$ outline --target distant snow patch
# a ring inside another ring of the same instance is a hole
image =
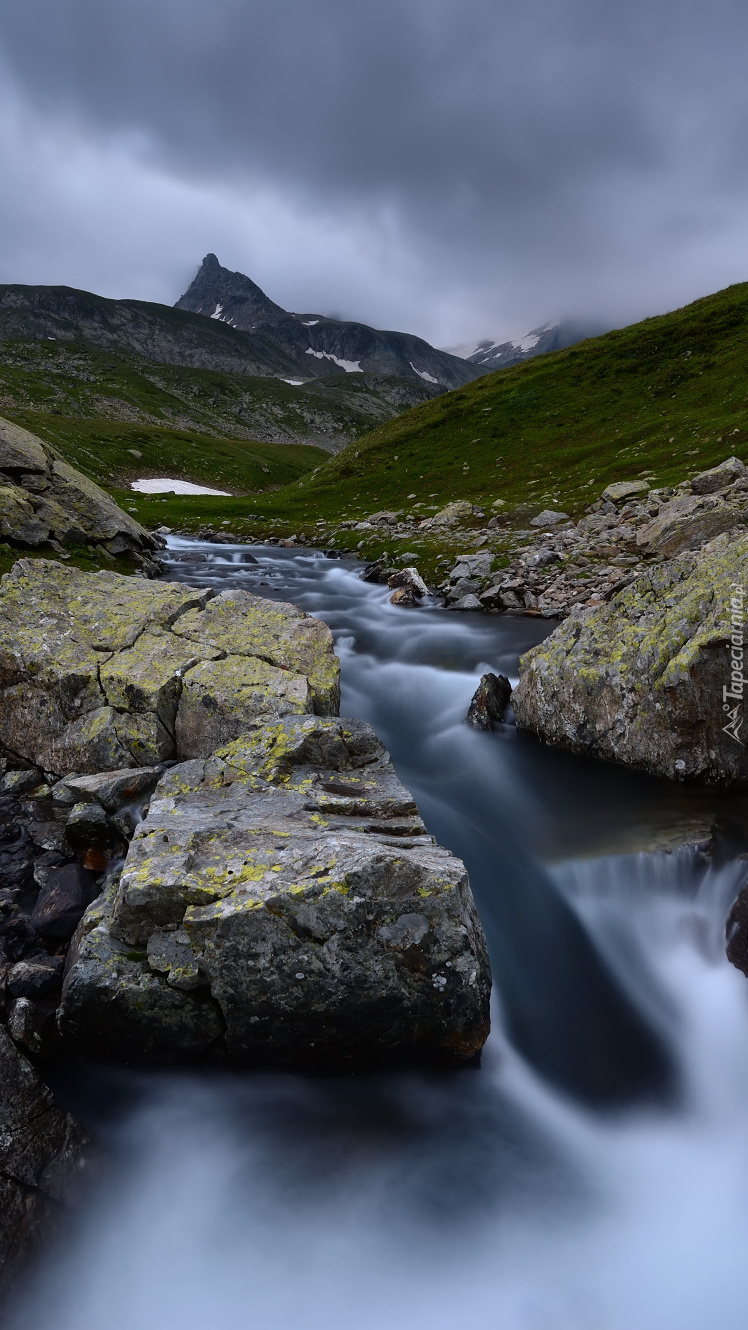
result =
[[[322,351],[316,351],[310,347],[305,353],[320,359],[325,358],[335,363],[347,372],[362,372],[360,362],[339,358],[332,354]]]
[[[194,495],[229,496],[228,492],[202,486],[178,479],[164,478],[150,478],[146,479],[139,479],[131,483],[131,490],[147,494],[167,493],[172,492],[177,494]]]
[[[314,320],[306,321],[302,321],[303,326],[311,327],[317,325],[321,320],[316,319]]]
[[[412,362],[409,362],[411,367],[417,375],[427,382],[438,385],[439,380],[431,375],[427,372],[418,370]]]
[[[213,319],[221,319],[223,308],[222,303],[217,303],[215,310],[210,316]]]
[[[305,380],[298,379],[283,379],[283,381],[292,386],[302,386]]]

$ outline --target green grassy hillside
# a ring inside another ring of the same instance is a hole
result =
[[[403,415],[352,444],[320,470],[273,498],[273,510],[292,519],[342,508],[356,513],[383,507],[401,508],[409,492],[438,505],[459,497],[486,504],[498,498],[525,511],[555,504],[577,515],[610,481],[643,476],[653,484],[669,484],[714,464],[731,453],[744,454],[748,437],[748,284],[740,284],[667,314],[487,376]]]

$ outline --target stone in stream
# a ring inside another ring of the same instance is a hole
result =
[[[96,894],[94,879],[90,872],[78,863],[70,863],[47,871],[45,884],[41,889],[30,917],[31,927],[39,936],[57,940],[67,940],[71,938],[88,905],[92,902]]]
[[[20,560],[0,585],[0,747],[54,775],[93,773],[152,766],[176,757],[206,756],[218,745],[272,716],[297,713],[335,714],[339,703],[339,668],[329,628],[293,605],[271,602],[242,591],[220,593],[167,582],[149,582],[106,572],[89,575],[47,560]]]
[[[56,1106],[51,1094],[26,1059],[14,1046],[6,1031],[0,1027],[0,1294],[6,1295],[18,1278],[31,1255],[59,1229],[67,1207],[79,1186],[89,1153],[89,1143],[85,1132],[75,1120]]]
[[[455,1065],[472,1060],[489,1032],[490,973],[483,934],[462,862],[434,843],[372,730],[363,722],[302,716],[280,718],[231,743],[209,758],[181,763],[163,776],[131,844],[119,883],[87,910],[73,944],[58,1022],[65,1045],[79,1052],[115,1060],[184,1061],[219,1052],[235,1063],[340,1072],[414,1060]]]
[[[389,574],[388,585],[394,591],[389,602],[393,604],[407,606],[413,606],[424,596],[428,596],[428,588],[418,572],[417,567],[409,566]]]
[[[503,721],[511,696],[511,684],[505,676],[489,672],[482,676],[478,687],[471,701],[466,718],[466,723],[479,730],[491,730],[495,723]]]
[[[724,534],[700,551],[653,567],[604,605],[572,614],[550,637],[520,658],[520,681],[511,699],[519,728],[533,733],[546,742],[673,779],[689,778],[724,784],[748,779],[748,758],[744,744],[743,678],[748,535],[734,540]]]

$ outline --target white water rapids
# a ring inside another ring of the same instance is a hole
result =
[[[517,655],[551,627],[537,621],[390,607],[385,588],[363,584],[352,567],[288,550],[253,549],[260,565],[247,563],[245,551],[171,541],[171,553],[202,550],[209,562],[172,565],[183,581],[239,586],[295,601],[331,623],[343,667],[345,713],[372,721],[436,836],[466,859],[489,939],[496,982],[494,1030],[479,1070],[450,1075],[403,1074],[337,1081],[262,1075],[91,1073],[68,1091],[72,1107],[96,1124],[108,1154],[99,1181],[56,1252],[38,1269],[11,1317],[12,1330],[429,1330],[699,1330],[748,1324],[742,1264],[748,1244],[748,981],[724,959],[725,915],[745,876],[745,863],[726,852],[715,865],[692,854],[599,854],[697,807],[703,796],[551,752],[505,727],[491,735],[474,734],[461,723],[483,666],[515,675]]]

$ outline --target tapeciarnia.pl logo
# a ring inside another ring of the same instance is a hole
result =
[[[745,742],[739,737],[744,719],[743,701],[745,684],[744,663],[745,592],[742,584],[733,582],[731,586],[730,610],[731,614],[731,632],[729,641],[730,659],[730,686],[723,686],[723,711],[728,715],[728,723],[723,728],[723,732],[743,746]]]

